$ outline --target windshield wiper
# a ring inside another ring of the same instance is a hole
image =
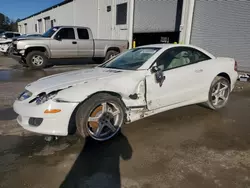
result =
[[[122,69],[124,68],[116,67],[102,67],[104,68],[117,69]]]

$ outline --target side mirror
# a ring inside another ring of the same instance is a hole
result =
[[[163,72],[159,67],[155,66],[153,66],[151,70],[151,72],[155,74],[155,79],[156,83],[158,83],[160,87],[161,87],[165,79],[164,73]]]
[[[159,71],[160,70],[157,66],[153,66],[151,69],[151,73],[155,73]]]
[[[2,38],[6,39],[8,38],[4,35],[3,34]]]
[[[56,35],[55,38],[57,40],[61,40],[61,36],[60,35]]]

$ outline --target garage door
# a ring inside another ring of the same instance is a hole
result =
[[[135,33],[139,33],[158,32],[162,32],[175,31],[176,18],[177,4],[177,0],[135,0],[134,32]]]
[[[220,0],[222,1],[214,0],[207,1],[203,0],[196,0],[194,10],[191,38],[191,44],[197,45],[204,48],[208,50],[212,53],[217,56],[226,56],[235,58],[239,64],[240,70],[246,71],[250,71],[250,62],[249,58],[250,50],[250,1],[236,1]]]

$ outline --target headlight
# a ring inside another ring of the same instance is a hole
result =
[[[21,101],[25,100],[31,97],[32,95],[33,94],[29,91],[25,90],[24,92],[19,95],[18,100]]]
[[[52,99],[57,95],[58,91],[54,91],[48,94],[44,93],[39,94],[36,99],[36,104],[39,105],[45,103],[47,101]]]

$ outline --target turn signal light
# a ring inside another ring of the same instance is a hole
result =
[[[50,114],[62,112],[61,111],[60,109],[47,109],[44,111],[45,114],[49,114],[50,112]]]

